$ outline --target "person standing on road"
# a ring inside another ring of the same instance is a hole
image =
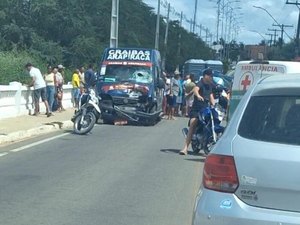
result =
[[[179,74],[175,74],[175,76],[176,78],[173,77],[169,77],[166,81],[166,89],[167,107],[167,119],[170,120],[176,120],[174,116],[175,109],[176,105],[176,97],[178,96],[179,90],[178,78]]]
[[[185,92],[186,110],[185,114],[187,118],[189,116],[190,110],[193,104],[194,97],[193,92],[194,87],[196,86],[194,76],[194,74],[189,74],[191,75],[187,75],[186,80],[186,82],[184,86]]]
[[[76,69],[73,74],[72,77],[72,88],[73,86],[72,93],[72,99],[73,107],[78,108],[80,93],[80,79],[79,75],[80,71],[77,69]]]
[[[85,84],[84,75],[85,69],[82,65],[79,69],[80,84],[80,93],[81,95],[84,91]]]
[[[29,87],[34,87],[33,96],[34,94],[34,103],[35,105],[34,114],[32,115],[37,116],[39,113],[39,102],[40,98],[41,98],[45,105],[47,118],[51,116],[50,110],[49,112],[49,107],[47,99],[46,88],[46,83],[41,72],[38,68],[32,67],[34,66],[30,63],[26,63],[25,67],[29,73],[32,79],[31,84],[30,82]]]
[[[188,132],[183,149],[178,153],[182,155],[187,155],[188,151],[188,148],[190,144],[198,122],[198,116],[201,111],[209,104],[214,105],[214,99],[212,89],[213,75],[212,70],[209,68],[203,71],[203,77],[197,84],[194,88],[193,90],[194,98],[193,104],[190,113],[190,126]]]
[[[173,113],[177,116],[182,116],[183,106],[183,81],[180,75],[179,71],[175,71],[175,78],[177,82],[178,86],[178,94],[176,98],[176,102],[175,113]]]
[[[56,86],[55,88],[56,80],[57,68],[53,68],[50,66],[48,66],[48,71],[44,76],[44,77],[46,84],[47,95],[47,99],[49,106],[49,113],[52,115],[55,97],[56,91]]]
[[[56,75],[56,99],[58,107],[58,112],[65,111],[65,110],[62,104],[63,94],[64,75],[64,68],[66,68],[62,65],[58,65],[58,71]]]
[[[96,77],[95,73],[93,69],[93,64],[91,64],[88,66],[88,70],[86,70],[84,74],[85,86],[87,89],[91,88],[95,88],[94,87],[96,83]]]

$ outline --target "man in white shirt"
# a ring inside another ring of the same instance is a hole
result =
[[[32,85],[34,88],[33,94],[35,107],[33,116],[34,115],[37,116],[39,112],[39,102],[40,98],[41,98],[45,105],[46,109],[46,114],[48,118],[49,116],[50,118],[51,114],[49,111],[49,106],[47,100],[46,88],[46,84],[44,79],[39,69],[34,67],[33,66],[31,63],[27,63],[25,66],[25,67],[28,71],[32,79],[31,83],[29,84],[30,88]]]

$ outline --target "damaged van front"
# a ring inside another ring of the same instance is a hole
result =
[[[102,99],[101,103],[102,113],[102,118],[104,123],[113,123],[118,122],[140,124],[154,124],[159,120],[162,109],[163,88],[164,86],[161,76],[161,61],[159,51],[150,49],[114,48],[107,48],[104,52],[100,65],[100,70],[98,74],[97,89]]]

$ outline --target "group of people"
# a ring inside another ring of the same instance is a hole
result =
[[[47,117],[52,116],[54,111],[58,111],[60,112],[65,110],[62,103],[63,97],[64,72],[64,65],[53,66],[49,65],[47,68],[47,72],[43,75],[39,69],[35,67],[30,63],[26,63],[25,67],[29,73],[30,77],[32,78],[30,83],[28,86],[34,88],[33,95],[34,109],[34,113],[30,115],[36,116],[40,114],[40,110],[39,106],[40,98],[44,102],[46,110]],[[82,66],[75,70],[72,77],[72,84],[73,88],[72,93],[72,101],[74,107],[78,107],[79,98],[84,89],[87,85],[90,86],[94,81],[94,73],[92,63],[87,70]]]
[[[215,101],[213,93],[213,72],[210,68],[203,70],[203,76],[199,82],[195,85],[191,91],[191,93],[194,97],[193,96],[193,101],[190,108],[189,117],[190,117],[188,134],[187,135],[184,145],[183,149],[178,153],[182,155],[187,155],[188,152],[188,148],[190,144],[198,122],[198,116],[201,111],[210,104],[210,105],[214,106],[215,105]]]
[[[41,71],[30,63],[26,63],[25,67],[28,71],[31,78],[32,78],[30,83],[28,86],[34,88],[33,95],[34,108],[34,112],[32,115],[36,116],[40,113],[39,102],[41,98],[44,103],[46,111],[47,118],[54,114],[52,113],[55,107],[54,104],[57,104],[56,110],[63,111],[65,110],[62,104],[63,93],[64,75],[64,68],[61,64],[55,67],[48,66],[48,70],[46,74],[42,75]]]
[[[184,116],[188,117],[190,112],[191,107],[193,103],[193,88],[197,85],[193,74],[189,74],[184,77],[181,77],[179,72],[175,71],[173,75],[164,73],[165,81],[165,87],[163,105],[164,118],[171,120],[176,120],[175,116]]]
[[[179,154],[183,155],[187,155],[188,151],[188,148],[190,144],[197,125],[199,112],[200,112],[206,107],[210,104],[214,106],[215,102],[213,92],[213,73],[212,69],[208,68],[203,71],[203,75],[200,81],[195,81],[194,74],[189,74],[184,77],[180,77],[179,72],[175,71],[173,76],[165,73],[165,94],[163,107],[165,119],[175,120],[175,116],[184,116],[190,118],[189,126],[189,130],[183,147]]]

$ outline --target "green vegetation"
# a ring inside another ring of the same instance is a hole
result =
[[[111,0],[0,0],[0,84],[6,84],[12,81],[26,82],[29,76],[25,74],[24,66],[27,62],[31,62],[44,72],[48,64],[56,65],[62,64],[71,70],[67,72],[67,80],[69,80],[73,69],[81,65],[92,63],[98,64],[102,51],[109,46],[110,30]],[[154,48],[156,15],[152,8],[143,3],[142,0],[120,0],[119,47],[137,47]],[[172,21],[169,27],[169,36],[168,41],[166,69],[170,71],[174,71],[177,65],[182,65],[184,61],[190,58],[197,58],[208,59],[212,57],[212,52],[199,37],[181,28],[178,21]],[[160,41],[160,48],[163,56],[164,50],[163,42],[166,25],[162,18],[161,20]]]

